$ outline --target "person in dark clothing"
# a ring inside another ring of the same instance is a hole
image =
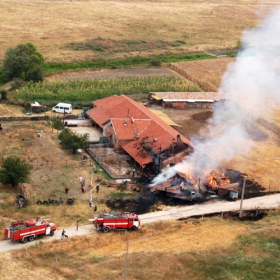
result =
[[[64,228],[61,235],[61,239],[64,239],[65,235],[65,231]]]
[[[65,187],[65,194],[68,194],[69,189],[67,185]]]
[[[96,193],[99,193],[100,188],[98,184],[96,187]]]
[[[97,205],[94,206],[94,211],[97,211]]]
[[[84,194],[85,190],[84,185],[81,185],[81,190]]]

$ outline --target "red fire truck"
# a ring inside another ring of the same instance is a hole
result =
[[[38,218],[25,221],[21,220],[14,222],[12,222],[10,226],[6,226],[4,234],[5,238],[11,239],[13,241],[22,241],[20,242],[25,243],[28,241],[33,241],[36,236],[43,236],[48,235],[53,236],[56,229],[56,225],[53,223],[49,223],[46,219],[42,219],[38,217]]]
[[[137,214],[125,212],[122,212],[118,214],[107,214],[105,213],[91,219],[88,220],[93,223],[95,227],[95,228],[100,230],[106,233],[107,232],[112,229],[123,229],[136,230],[140,228],[140,220]]]

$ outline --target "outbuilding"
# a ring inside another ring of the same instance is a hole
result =
[[[224,94],[219,93],[215,92],[151,92],[149,96],[149,103],[155,104],[159,104],[165,108],[176,108],[180,109],[195,108],[211,108],[217,104],[224,101]]]

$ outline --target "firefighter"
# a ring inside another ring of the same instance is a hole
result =
[[[65,231],[64,228],[61,235],[61,239],[64,239],[65,235]]]

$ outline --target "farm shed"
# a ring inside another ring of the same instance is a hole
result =
[[[216,103],[224,101],[224,95],[220,93],[214,92],[151,92],[149,95],[149,102],[159,104],[164,107],[169,108],[176,108],[180,109],[193,108],[212,108]]]
[[[39,104],[39,103],[35,101],[36,102],[34,102],[30,104],[31,112],[34,113],[38,113],[45,112],[47,108],[45,108],[47,107]]]

